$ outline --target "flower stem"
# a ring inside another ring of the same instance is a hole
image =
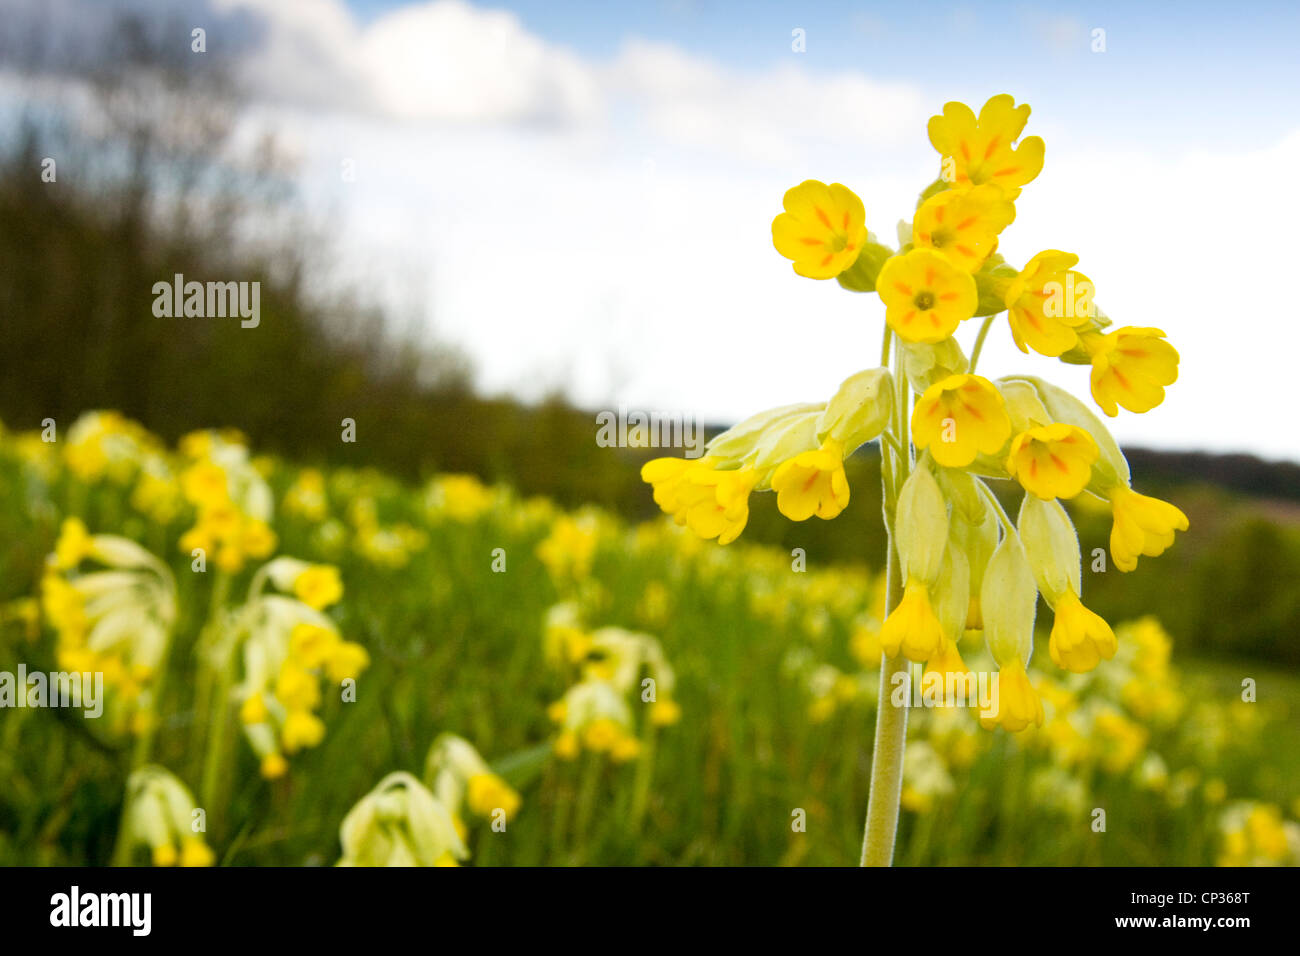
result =
[[[973,374],[981,354],[987,336],[996,315],[991,315],[985,318],[975,341],[969,363],[969,372]]]
[[[882,655],[882,663],[869,796],[861,858],[861,866],[889,866],[892,862],[899,811],[908,709],[907,699],[900,707],[891,705],[891,692],[895,683],[895,674],[908,672],[909,660],[901,654],[892,659]],[[896,606],[902,595],[901,569],[892,540],[889,545],[886,603],[886,615]]]
[[[861,860],[861,866],[887,866],[892,864],[902,783],[902,767],[906,741],[907,701],[897,708],[890,703],[896,674],[907,672],[909,662],[902,654],[892,659],[882,655],[882,659],[870,787]],[[893,530],[899,493],[911,469],[910,442],[907,438],[910,396],[902,366],[901,342],[895,341],[895,449],[899,451],[895,467],[882,468],[883,515],[888,533],[885,617],[902,599],[904,581]]]

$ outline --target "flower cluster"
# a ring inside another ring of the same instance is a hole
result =
[[[41,604],[45,618],[56,633],[57,662],[62,670],[85,674],[102,673],[106,688],[112,691],[109,707],[109,724],[142,733],[152,726],[155,703],[152,688],[166,655],[177,613],[175,581],[169,569],[146,550],[131,540],[114,535],[90,534],[80,518],[65,518],[53,553],[48,556],[41,588]],[[104,566],[96,570],[82,570],[87,561]]]
[[[476,748],[461,736],[445,733],[436,738],[427,755],[423,781],[404,771],[389,774],[350,810],[339,829],[343,855],[338,866],[456,866],[469,858],[468,831],[463,818],[465,809],[476,816],[492,820],[493,827],[503,831],[522,805],[522,799],[504,778],[492,770]]]
[[[238,432],[201,431],[185,436],[179,448],[187,464],[180,478],[185,499],[196,509],[196,523],[180,540],[181,551],[192,552],[197,549],[214,556],[218,568],[227,573],[239,573],[249,559],[265,559],[275,551],[277,539],[269,524],[272,518],[273,498],[269,486],[250,460],[247,448]]]
[[[1108,503],[1113,516],[1109,558],[1120,571],[1133,571],[1140,556],[1159,556],[1189,524],[1180,509],[1132,490],[1128,463],[1102,421],[1070,392],[1024,373],[992,380],[974,372],[995,318],[1005,312],[1012,339],[1021,350],[1091,367],[1091,395],[1107,415],[1151,410],[1177,377],[1178,354],[1157,328],[1115,328],[1095,304],[1092,280],[1077,270],[1078,256],[1057,250],[1040,251],[1017,270],[999,252],[1003,232],[1014,222],[1020,193],[1043,169],[1044,144],[1038,137],[1020,138],[1031,110],[1004,94],[991,98],[978,113],[955,102],[929,121],[929,139],[941,157],[941,176],[922,192],[912,223],[899,224],[897,250],[881,243],[867,228],[863,203],[848,187],[809,180],[789,190],[771,228],[774,245],[801,277],[836,280],[849,291],[877,294],[885,310],[883,354],[894,361],[850,376],[825,403],[784,406],[760,413],[711,439],[701,459],[653,459],[641,469],[659,507],[702,538],[733,542],[747,523],[751,492],[772,490],[780,513],[795,521],[836,518],[851,500],[843,460],[865,442],[881,439],[887,516],[901,592],[878,634],[885,656],[903,655],[943,674],[967,672],[956,645],[968,629],[980,630],[997,665],[1000,708],[986,722],[1016,731],[1044,723],[1043,706],[1026,671],[1032,651],[1036,603],[1040,592],[1054,613],[1049,656],[1064,671],[1083,673],[1116,654],[1117,640],[1109,625],[1083,604],[1078,536],[1061,501],[1088,494]],[[1014,524],[988,481],[1013,482],[1025,494]],[[969,359],[954,336],[973,317],[983,321]]]
[[[126,863],[135,847],[146,847],[154,866],[210,867],[216,859],[202,836],[202,829],[195,829],[196,801],[187,787],[166,769],[155,765],[148,765],[133,771],[127,781],[121,851]]]
[[[575,677],[569,689],[547,710],[550,717],[561,729],[553,747],[556,755],[566,760],[575,758],[582,750],[606,754],[618,764],[639,757],[643,745],[628,698],[635,692],[648,709],[642,724],[644,733],[651,728],[672,725],[680,719],[681,710],[673,696],[676,679],[657,639],[613,626],[589,630],[583,626],[577,605],[567,601],[549,609],[543,632],[544,653],[550,665]]]
[[[321,612],[342,598],[342,588],[337,569],[330,566],[312,564],[288,557],[278,557],[257,571],[251,584],[248,601],[233,613],[230,625],[225,629],[226,638],[242,650],[243,680],[235,690],[243,731],[260,760],[262,775],[272,780],[288,771],[286,755],[318,745],[324,737],[325,725],[316,712],[322,703],[321,677],[336,685],[355,679],[369,664],[369,656],[361,645],[343,639],[333,621]],[[267,592],[268,583],[283,593]]]

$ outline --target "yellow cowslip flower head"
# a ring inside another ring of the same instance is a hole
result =
[[[143,734],[153,722],[154,699],[153,679],[164,659],[177,616],[177,591],[171,570],[137,542],[115,535],[89,534],[80,519],[65,520],[54,552],[48,556],[41,584],[41,607],[48,622],[57,632],[55,654],[62,670],[101,673],[107,694],[104,703],[107,722],[114,730]],[[105,567],[82,569],[85,561],[93,561]]]
[[[339,601],[343,593],[343,587],[338,569],[330,565],[316,564],[286,556],[281,556],[268,563],[258,572],[259,578],[268,578],[278,590],[292,594],[301,602],[314,610],[323,610]]]
[[[463,807],[478,817],[490,818],[499,810],[504,812],[508,819],[512,819],[522,804],[522,798],[501,776],[493,771],[475,747],[467,740],[455,734],[443,733],[436,738],[426,758],[424,775],[426,780],[432,781],[432,790],[442,804],[459,819]]]
[[[349,811],[340,826],[340,841],[344,850],[338,866],[423,866],[454,865],[455,860],[467,859],[469,853],[456,827],[453,813],[427,788],[410,773],[396,772],[387,776]]]
[[[1019,138],[1030,115],[1029,104],[1017,105],[1009,93],[992,96],[984,105],[977,118],[969,106],[958,101],[945,104],[943,114],[931,117],[928,124],[929,141],[943,158],[942,178],[958,186],[992,183],[1002,188],[1008,199],[1014,200],[1019,196],[1022,186],[1034,179],[1042,169],[1044,154],[1044,141],[1037,136],[1026,137],[1016,148],[1012,145]]]
[[[951,336],[961,322],[973,316],[979,300],[974,278],[944,255],[929,248],[916,248],[904,254],[891,257],[884,264],[877,280],[877,291],[886,308],[886,322],[904,341],[915,343],[937,343]]]
[[[281,753],[273,751],[263,756],[260,762],[259,771],[262,777],[267,780],[275,780],[285,775],[288,770],[288,763],[286,759]]]
[[[293,593],[304,603],[316,610],[321,610],[338,602],[342,598],[343,588],[338,568],[327,565],[311,565],[295,576],[293,583]]]
[[[815,514],[820,518],[829,520],[839,515],[849,503],[850,491],[843,465],[844,444],[829,437],[817,450],[803,452],[779,465],[771,478],[771,487],[777,494],[777,505],[780,512],[792,521],[803,521]]]
[[[328,511],[324,476],[319,470],[308,468],[302,470],[295,481],[286,492],[282,504],[283,509],[286,513],[299,516],[309,521],[319,523],[327,517]]]
[[[90,555],[92,544],[91,537],[83,521],[76,517],[64,518],[60,530],[60,534],[55,546],[53,566],[58,570],[72,570]]]
[[[325,732],[324,722],[308,709],[296,710],[291,709],[287,712],[281,728],[281,738],[285,752],[292,754],[300,750],[317,746],[323,739]]]
[[[1094,312],[1092,281],[1072,268],[1078,261],[1077,255],[1057,250],[1047,250],[1036,254],[1017,275],[1007,283],[1002,295],[1014,341],[1022,352],[1027,353],[1030,348],[1044,356],[1057,357],[1078,345],[1078,328],[1088,323]]]
[[[912,578],[907,581],[902,600],[886,619],[880,632],[880,641],[885,654],[892,658],[901,653],[911,661],[926,661],[941,650],[943,642],[942,628],[931,603],[928,585],[919,580]]]
[[[568,689],[564,695],[562,708],[556,707],[553,716],[562,717],[560,733],[555,745],[555,754],[563,759],[569,759],[576,754],[580,747],[596,753],[607,753],[616,760],[628,759],[631,747],[621,743],[627,738],[635,738],[631,711],[623,693],[610,682],[596,677],[588,676]]]
[[[651,723],[655,726],[669,726],[679,722],[682,712],[680,705],[673,699],[665,697],[655,701],[651,705],[649,715]]]
[[[1087,487],[1091,478],[1091,465],[1099,456],[1098,446],[1089,434],[1079,427],[1061,422],[1029,429],[1013,437],[1005,469],[1030,493],[1045,500],[1075,497]]]
[[[1050,656],[1057,667],[1077,673],[1085,673],[1095,668],[1103,658],[1108,660],[1114,656],[1118,645],[1114,632],[1104,619],[1084,606],[1076,593],[1067,590],[1054,602],[1055,617],[1049,643]]]
[[[735,540],[744,529],[749,516],[748,499],[760,477],[755,469],[742,468],[731,470],[697,470],[692,472],[682,493],[682,499],[686,504],[685,525],[703,540],[717,539],[719,544],[725,545]]]
[[[1090,381],[1093,396],[1098,405],[1110,418],[1118,415],[1118,405],[1138,414],[1148,411],[1164,401],[1165,387],[1174,383],[1178,376],[1179,352],[1165,340],[1165,333],[1159,329],[1124,327],[1107,334],[1095,333],[1085,334],[1080,342],[1093,360]]]
[[[431,514],[437,516],[444,515],[454,521],[465,523],[472,521],[493,508],[498,500],[497,492],[483,484],[476,476],[467,474],[449,474],[439,476],[430,482],[425,493],[426,507]]]
[[[998,725],[1009,732],[1018,732],[1026,729],[1031,725],[1042,727],[1045,717],[1042,703],[1019,659],[1014,659],[1000,666],[997,675],[997,713],[992,715],[980,715],[980,724],[989,730]]]
[[[996,249],[999,234],[1015,219],[1015,207],[998,186],[984,185],[971,188],[950,189],[935,194],[925,201],[917,211],[913,224],[913,242],[916,248],[929,248],[946,256],[956,267],[973,274]]]
[[[853,265],[867,240],[864,207],[859,197],[840,183],[827,184],[814,180],[808,180],[786,192],[783,201],[785,211],[773,219],[772,228],[773,245],[781,255],[793,261],[793,270],[801,276],[817,279],[833,278]]]
[[[1111,505],[1113,522],[1110,538],[1110,553],[1115,566],[1122,571],[1133,571],[1136,567],[1139,556],[1157,557],[1174,544],[1175,531],[1186,531],[1189,526],[1187,516],[1174,505],[1156,498],[1142,495],[1123,485],[1117,485],[1106,493]]]
[[[912,439],[917,448],[927,448],[936,462],[944,467],[960,468],[971,464],[978,454],[994,455],[1001,451],[1011,434],[1011,425],[1001,394],[991,381],[979,375],[959,374],[944,379],[927,388],[917,402],[911,424]]]
[[[192,823],[196,802],[188,788],[174,775],[161,766],[147,765],[132,772],[127,781],[122,838],[129,853],[146,848],[154,866],[211,866],[216,859],[202,838],[193,831]]]
[[[522,802],[520,795],[495,773],[481,773],[470,777],[467,783],[467,792],[466,803],[470,810],[480,816],[490,817],[497,809],[503,810],[507,818],[513,817]]]

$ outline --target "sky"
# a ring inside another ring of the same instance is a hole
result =
[[[1025,189],[999,250],[1016,266],[1046,247],[1075,252],[1115,324],[1161,327],[1183,355],[1180,378],[1158,409],[1109,421],[1119,441],[1161,448],[1237,451],[1300,461],[1300,432],[1289,413],[1300,307],[1285,286],[1294,271],[1300,204],[1293,182],[1300,165],[1300,4],[954,3],[508,2],[337,0],[0,0],[0,15],[55,17],[59,30],[91,29],[89,9],[138,8],[207,28],[210,47],[236,51],[240,77],[254,94],[250,121],[271,126],[297,161],[304,200],[332,222],[333,280],[360,284],[400,314],[420,316],[424,334],[460,345],[472,358],[482,390],[535,399],[558,387],[588,409],[652,409],[720,423],[789,402],[825,400],[844,377],[877,363],[884,311],[877,297],[798,277],[771,246],[770,227],[785,190],[806,178],[843,183],[863,197],[869,229],[889,242],[939,168],[925,122],[951,99],[973,105],[1006,91],[1034,109],[1026,132],[1046,139],[1045,171]],[[1087,370],[1016,352],[1004,319],[995,325],[980,365],[985,375],[1031,372],[1086,394]],[[957,334],[968,350],[977,327],[968,322]]]

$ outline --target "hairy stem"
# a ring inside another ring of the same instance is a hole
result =
[[[882,660],[870,788],[861,859],[862,866],[887,866],[892,863],[899,811],[907,719],[907,700],[897,708],[891,704],[891,693],[898,673],[906,673],[910,662],[901,654],[892,659],[882,655]],[[901,343],[895,342],[895,442],[891,443],[896,453],[893,462],[882,468],[883,517],[889,534],[887,557],[886,616],[898,605],[903,593],[902,570],[893,532],[899,493],[911,469],[911,456],[908,429],[910,394],[902,367]]]

